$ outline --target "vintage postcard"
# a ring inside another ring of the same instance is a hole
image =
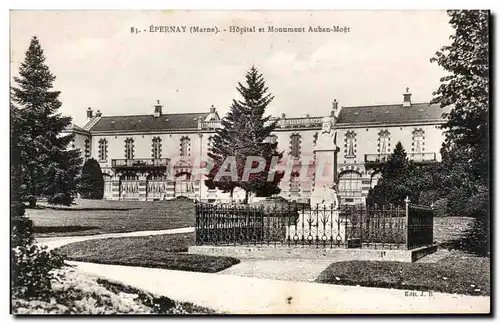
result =
[[[477,10],[309,11],[95,10],[10,10],[11,313],[17,315],[48,314],[72,315],[107,314],[215,315],[252,314],[489,314],[491,293],[489,209],[490,146],[489,101],[490,12]]]

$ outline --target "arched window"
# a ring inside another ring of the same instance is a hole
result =
[[[128,161],[128,159],[133,159],[134,157],[134,140],[131,138],[127,138],[125,141],[125,157]]]
[[[362,189],[362,180],[361,176],[358,172],[352,171],[346,171],[339,175],[338,193],[342,198],[351,197],[361,197]]]
[[[291,152],[291,156],[296,157],[300,157],[300,140],[301,138],[299,134],[292,134],[290,137],[290,144]]]
[[[182,137],[180,143],[180,155],[183,157],[189,156],[190,152],[190,147],[189,149],[190,143],[190,139],[187,137]]]
[[[347,131],[349,132],[346,132],[344,143],[345,155],[346,158],[352,158],[356,157],[356,133],[352,131]]]
[[[152,158],[155,159],[161,159],[162,152],[161,151],[161,146],[162,142],[160,137],[154,137],[152,140]]]
[[[98,155],[99,161],[107,161],[107,151],[108,147],[107,146],[108,144],[106,139],[104,138],[103,138],[99,140],[98,145]]]

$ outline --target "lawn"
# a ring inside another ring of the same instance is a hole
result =
[[[350,261],[333,263],[317,277],[317,282],[343,285],[353,285],[423,291],[433,291],[471,295],[490,295],[490,258],[475,256],[467,251],[453,250],[449,252],[445,252],[447,256],[433,263],[412,263],[377,261]],[[474,219],[462,217],[441,217],[434,219],[434,239],[443,250],[462,246],[458,244],[450,245],[450,242],[465,240],[469,230],[473,227]]]
[[[461,238],[465,236],[470,229],[472,229],[474,223],[474,219],[469,217],[434,217],[434,240],[442,245],[447,243]]]
[[[342,285],[353,285],[423,291],[432,291],[472,295],[490,295],[490,260],[486,258],[467,255],[459,252],[455,252],[436,263],[412,263],[377,261],[353,261],[333,263],[319,275],[316,281],[322,283],[326,283]]]
[[[231,257],[220,257],[189,254],[185,253],[189,245],[194,245],[195,239],[195,233],[189,233],[187,234],[179,234],[159,235],[143,237],[129,237],[91,240],[69,244],[58,249],[61,254],[65,255],[68,260],[98,263],[158,268],[177,270],[213,273],[226,269],[235,264],[239,263],[239,260]]]
[[[193,226],[195,222],[194,206],[191,201],[176,200],[148,202],[93,200],[78,200],[76,205],[69,207],[60,207],[42,206],[38,209],[27,209],[26,214],[34,223],[35,236],[40,237],[85,235],[152,230],[159,230]]]

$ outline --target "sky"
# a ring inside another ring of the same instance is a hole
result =
[[[236,89],[237,83],[244,81],[245,73],[254,64],[263,75],[270,92],[276,97],[268,108],[268,113],[277,116],[284,112],[289,117],[329,115],[334,98],[343,106],[351,106],[400,103],[407,86],[410,90],[413,102],[428,102],[439,85],[439,79],[446,74],[436,63],[431,63],[430,59],[441,47],[450,43],[449,36],[453,33],[446,11],[203,11],[10,11],[10,41],[11,77],[16,75],[32,36],[37,35],[44,50],[47,64],[56,78],[55,89],[61,91],[62,113],[73,117],[74,124],[85,125],[87,106],[99,111],[104,115],[152,114],[156,100],[162,101],[164,113],[208,112],[211,105],[215,106],[221,116],[227,112],[233,99],[240,99]],[[350,28],[348,33],[229,33],[229,26],[283,27],[336,26]],[[183,26],[218,27],[220,33],[147,33],[151,26]],[[131,27],[138,28],[142,33],[130,33]]]

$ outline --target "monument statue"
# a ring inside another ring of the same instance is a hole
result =
[[[334,185],[336,181],[335,177],[336,161],[336,154],[338,150],[335,142],[336,140],[336,132],[333,128],[335,120],[336,119],[332,116],[322,118],[322,130],[317,136],[314,147],[315,162],[316,168],[314,188],[311,197],[311,205],[316,207],[316,204],[329,205],[333,203],[338,207],[338,200]]]
[[[322,129],[320,133],[318,133],[315,143],[314,148],[315,151],[319,150],[324,151],[332,151],[336,149],[335,141],[336,139],[336,131],[333,130],[334,121],[334,117],[324,117],[322,120]]]
[[[333,118],[331,117],[324,117],[322,121],[322,132],[320,133],[324,134],[326,133],[330,134],[331,131],[333,126]]]

